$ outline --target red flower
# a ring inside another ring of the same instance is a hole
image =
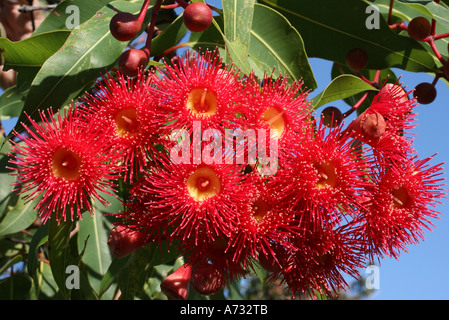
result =
[[[178,237],[185,239],[192,237],[197,240],[200,233],[205,233],[209,238],[222,232],[226,234],[230,232],[236,223],[237,211],[237,204],[247,195],[239,193],[238,186],[245,182],[240,174],[243,170],[243,166],[220,164],[178,164],[159,158],[164,164],[159,168],[154,168],[148,172],[142,190],[151,200],[144,204],[151,207],[152,221],[165,222],[170,229],[172,237]]]
[[[363,156],[363,150],[352,145],[350,141],[341,136],[341,126],[328,130],[319,125],[316,132],[309,130],[298,140],[297,148],[298,154],[289,161],[284,163],[284,167],[279,169],[275,177],[269,181],[273,189],[276,188],[279,198],[284,202],[286,206],[295,211],[303,219],[310,220],[319,225],[323,221],[329,220],[334,222],[355,216],[358,207],[364,198],[365,187],[368,183],[364,177],[367,172],[368,164],[372,159]]]
[[[309,102],[306,100],[307,94],[301,91],[302,87],[302,82],[297,82],[289,83],[287,78],[281,78],[275,79],[269,77],[262,80],[260,84],[258,79],[250,78],[246,86],[251,102],[245,115],[248,120],[249,125],[253,124],[253,128],[259,131],[266,130],[269,138],[277,140],[278,154],[280,158],[279,162],[282,162],[282,158],[297,152],[296,147],[297,141],[312,124],[311,120],[312,116]],[[271,148],[266,148],[267,156]],[[272,133],[271,130],[277,130]]]
[[[276,260],[276,249],[281,246],[286,250],[292,247],[289,240],[299,235],[299,229],[295,227],[296,222],[295,217],[286,207],[281,205],[276,194],[276,190],[267,186],[263,178],[258,175],[251,175],[248,179],[254,182],[246,186],[242,192],[247,196],[239,211],[238,224],[231,236],[229,245],[234,253],[233,259],[241,262],[244,266],[256,259],[271,259]]]
[[[347,283],[342,274],[347,274],[357,279],[359,275],[357,269],[363,266],[364,259],[362,242],[357,236],[358,230],[350,224],[345,226],[334,228],[328,225],[321,229],[307,229],[303,237],[296,238],[298,250],[279,256],[281,266],[281,270],[270,275],[269,281],[282,277],[283,282],[287,284],[289,290],[294,297],[297,293],[300,297],[306,298],[309,297],[316,298],[317,293],[323,294],[329,296],[335,295],[339,291],[348,287]]]
[[[107,163],[110,159],[108,153],[110,146],[103,136],[97,134],[90,126],[82,125],[71,107],[62,117],[59,111],[55,121],[53,111],[48,110],[48,117],[44,112],[40,112],[41,126],[29,117],[32,128],[25,127],[26,134],[14,134],[22,141],[18,143],[12,141],[13,145],[11,149],[13,158],[10,162],[16,165],[18,171],[15,185],[25,194],[24,199],[30,201],[42,196],[35,208],[44,222],[49,219],[51,215],[55,213],[57,221],[66,220],[68,213],[70,220],[80,216],[86,210],[93,214],[91,200],[95,199],[107,206],[107,201],[102,198],[98,191],[111,194],[116,170],[114,166]]]
[[[81,107],[87,120],[94,123],[99,135],[106,135],[110,140],[112,151],[122,158],[124,165],[125,176],[132,180],[134,175],[140,171],[146,164],[146,156],[148,151],[150,155],[156,152],[155,145],[160,139],[158,135],[161,124],[156,121],[154,115],[157,104],[155,100],[155,94],[151,86],[151,77],[146,78],[142,73],[135,79],[127,78],[118,72],[115,80],[112,76],[102,78],[104,83],[97,83],[97,91],[95,95],[89,95],[84,99],[84,103]]]
[[[429,229],[432,225],[430,218],[437,218],[439,213],[433,209],[438,204],[438,200],[446,195],[441,183],[444,178],[437,178],[442,174],[441,165],[431,166],[427,164],[431,158],[419,160],[415,157],[409,161],[393,162],[384,167],[379,166],[376,179],[379,181],[372,191],[372,197],[368,202],[362,216],[364,224],[363,233],[369,244],[369,251],[370,255],[385,254],[395,257],[399,256],[400,251],[405,251],[408,244],[416,243],[424,238],[423,229]]]
[[[185,129],[190,132],[192,131],[193,121],[201,122],[201,129],[218,129],[221,133],[225,127],[232,127],[236,123],[242,122],[238,116],[245,111],[245,97],[236,71],[229,68],[222,69],[222,61],[216,53],[207,52],[201,55],[186,55],[177,61],[174,66],[166,65],[164,69],[160,70],[162,74],[161,78],[155,78],[154,82],[161,95],[160,108],[158,114],[160,121],[166,124],[164,129],[168,136],[177,129]]]
[[[397,85],[386,84],[374,98],[370,106],[351,123],[348,128],[348,132],[355,138],[371,146],[374,153],[380,161],[387,159],[401,160],[406,159],[409,155],[415,152],[412,146],[412,140],[408,135],[410,129],[415,128],[413,123],[415,114],[412,113],[415,106],[414,100],[409,100],[406,94],[401,86]]]

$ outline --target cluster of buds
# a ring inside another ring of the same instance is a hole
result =
[[[398,257],[407,245],[417,243],[438,213],[432,209],[445,194],[441,180],[441,165],[431,166],[428,158],[420,160],[413,147],[409,129],[414,127],[416,102],[408,97],[400,85],[385,84],[364,112],[350,123],[327,126],[316,118],[301,82],[291,82],[285,78],[241,76],[237,69],[224,65],[216,52],[193,54],[188,52],[173,64],[167,63],[156,72],[140,73],[134,78],[128,78],[119,72],[103,77],[95,91],[63,114],[41,113],[42,125],[30,120],[33,127],[27,129],[28,134],[15,134],[22,141],[13,144],[11,162],[18,170],[16,183],[29,200],[41,197],[36,207],[44,222],[56,212],[56,219],[76,218],[86,211],[94,213],[90,203],[94,198],[106,204],[99,191],[117,196],[116,187],[120,179],[129,187],[123,200],[123,210],[113,215],[118,220],[108,243],[115,255],[121,257],[148,243],[164,241],[184,259],[185,264],[162,283],[161,287],[168,297],[187,299],[190,285],[201,294],[214,294],[231,281],[244,277],[255,270],[258,263],[269,272],[268,280],[282,279],[293,295],[334,294],[347,286],[343,274],[358,277],[358,269],[377,258],[387,256]]]
[[[145,46],[142,49],[130,48],[123,52],[119,59],[119,68],[123,74],[133,77],[137,76],[139,69],[145,68],[149,63],[152,39],[154,35],[157,16],[162,6],[162,0],[158,0],[153,7],[152,12],[152,16],[150,24],[146,30],[147,34]],[[150,0],[145,0],[138,15],[134,15],[128,12],[119,12],[110,20],[110,31],[113,37],[120,41],[128,42],[136,38],[142,32],[144,20],[148,10]],[[211,9],[206,3],[198,2],[188,3],[182,0],[178,0],[176,6],[180,5],[183,9],[183,22],[188,29],[193,32],[200,32],[206,30],[212,22],[213,18]]]

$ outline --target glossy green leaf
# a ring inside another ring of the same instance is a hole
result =
[[[8,119],[12,117],[18,117],[21,113],[28,90],[22,92],[18,89],[16,85],[13,86],[5,90],[0,97],[0,119],[5,120],[3,119]]]
[[[1,51],[5,66],[5,70],[12,68],[15,69],[18,67],[39,67],[43,65],[45,61],[57,51],[63,45],[70,33],[67,31],[53,31],[35,35],[20,41],[14,42],[6,38],[0,38],[0,51]]]
[[[437,72],[437,59],[424,48],[422,44],[408,37],[395,34],[389,27],[384,19],[379,20],[379,29],[367,29],[366,20],[368,16],[365,12],[369,3],[357,0],[321,0],[311,1],[304,5],[299,1],[277,0],[259,0],[263,3],[269,5],[283,14],[300,33],[304,41],[308,57],[316,57],[345,64],[346,53],[355,48],[360,48],[366,51],[369,57],[367,68],[372,69],[381,69],[394,67],[414,72]]]
[[[53,216],[48,223],[49,223],[48,239],[49,250],[48,251],[50,264],[53,276],[61,294],[64,299],[70,299],[71,291],[66,286],[66,269],[70,262],[70,250],[69,243],[71,231],[74,229],[76,222],[70,220],[64,221],[59,224]]]
[[[80,24],[88,20],[102,8],[113,0],[71,0],[69,1],[63,1],[60,3],[53,9],[36,29],[33,33],[34,35],[54,30],[67,30],[71,31],[75,22],[79,22]]]
[[[21,197],[16,198],[12,193],[8,202],[7,208],[7,212],[2,214],[3,218],[0,223],[0,237],[18,232],[27,228],[36,220],[38,216],[34,209],[35,202],[31,201],[25,203]]]
[[[254,5],[254,17],[251,29],[251,38],[248,52],[250,57],[263,72],[270,74],[274,70],[274,76],[284,75],[295,81],[302,79],[308,89],[315,89],[317,85],[311,69],[301,36],[295,28],[281,15],[273,9],[263,5]]]
[[[100,297],[109,289],[114,282],[116,282],[119,276],[120,271],[124,268],[125,268],[129,260],[130,256],[127,256],[120,259],[113,259],[107,271],[104,275],[101,280],[100,287],[98,292]]]
[[[382,85],[386,82],[393,83],[400,82],[392,69],[385,69],[381,71],[379,78],[379,85]],[[332,79],[333,79],[343,74],[353,74],[346,66],[341,66],[334,63],[331,71]],[[373,90],[368,96],[364,102],[357,108],[357,113],[362,112],[368,108],[371,103],[372,99],[377,92]],[[354,95],[343,99],[349,106],[353,106],[361,99],[365,92],[361,92]],[[361,71],[361,74],[367,79],[373,80],[376,72],[376,70],[368,70],[366,69]]]
[[[346,98],[354,95],[361,92],[368,91],[377,90],[372,86],[358,77],[353,75],[345,74],[334,78],[329,85],[323,91],[313,98],[311,102],[315,110],[321,106],[330,102]]]
[[[39,228],[35,233],[31,241],[28,253],[27,262],[27,269],[30,276],[35,279],[37,269],[39,264],[38,257],[39,248],[43,245],[48,241],[48,230],[49,224],[43,224]]]
[[[87,211],[77,225],[79,225],[78,242],[78,246],[82,247],[87,239],[85,251],[82,258],[83,262],[89,269],[89,280],[95,290],[98,291],[100,287],[101,278],[106,272],[112,260],[112,256],[107,243],[108,238],[111,227],[110,223],[105,218],[102,214],[98,213],[91,215]]]
[[[224,21],[224,33],[228,42],[232,43],[237,42],[241,46],[243,51],[248,52],[248,50],[250,39],[251,24],[247,23],[254,20],[253,19],[255,0],[224,0],[222,1]]]
[[[141,292],[149,274],[152,268],[150,262],[154,254],[157,249],[154,244],[150,244],[138,249],[134,252],[133,252],[127,267],[121,270],[119,278],[119,287],[121,291],[120,300],[133,300],[137,294]]]

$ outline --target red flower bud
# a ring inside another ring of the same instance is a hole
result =
[[[386,130],[386,122],[383,116],[379,113],[368,113],[364,112],[356,118],[350,127],[355,135],[364,142],[368,143],[377,141],[383,134]]]
[[[116,258],[120,258],[125,257],[146,244],[148,238],[146,233],[136,230],[132,230],[127,228],[123,226],[117,226],[111,230],[108,241],[109,248],[112,253]]]
[[[166,295],[169,300],[186,300],[189,294],[189,285],[191,277],[192,271],[192,267],[188,263],[178,268],[178,269],[174,272],[162,281],[160,286],[162,292]]]
[[[202,295],[212,295],[224,288],[225,282],[223,273],[213,265],[208,263],[198,264],[193,270],[192,273],[191,285],[195,291]]]

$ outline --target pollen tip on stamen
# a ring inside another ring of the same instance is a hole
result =
[[[133,124],[133,121],[129,118],[124,115],[122,115],[122,119],[129,124]]]

